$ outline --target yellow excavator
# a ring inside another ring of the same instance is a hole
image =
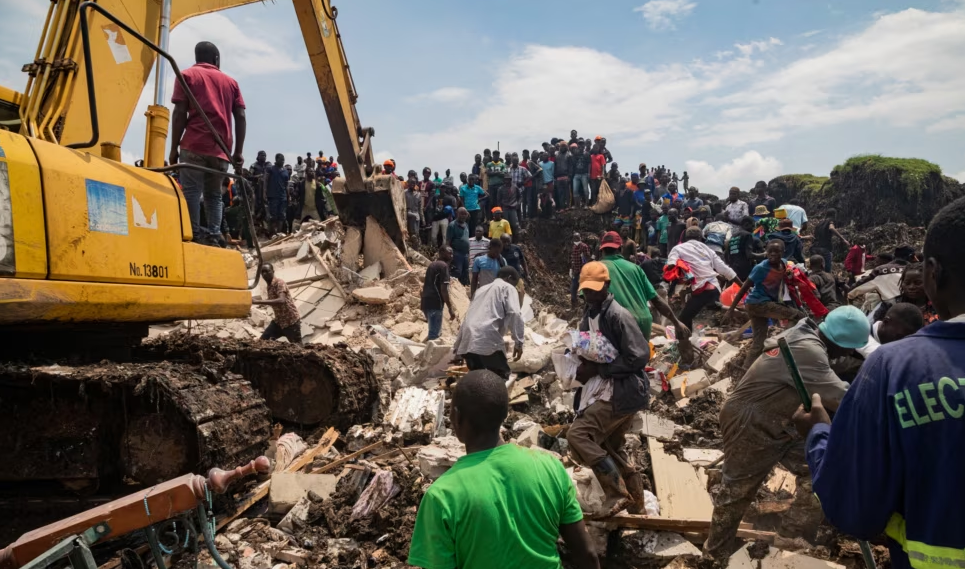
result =
[[[170,174],[188,166],[163,167],[169,120],[163,76],[169,66],[185,87],[176,62],[167,54],[169,31],[190,17],[252,3],[258,0],[52,0],[34,61],[23,66],[29,78],[22,94],[0,86],[0,327],[15,327],[18,336],[28,329],[98,330],[106,323],[115,331],[123,324],[135,335],[146,333],[146,324],[159,321],[245,317],[251,305],[250,282],[240,253],[194,244],[185,199]],[[401,187],[373,174],[372,128],[362,128],[355,108],[356,94],[330,0],[293,0],[344,173],[334,189],[345,223],[363,226],[366,214],[373,212],[398,246],[403,247]],[[152,74],[157,76],[154,104],[145,109],[147,122],[143,169],[120,163],[120,146],[144,88]],[[190,96],[193,111],[204,115]]]
[[[264,403],[278,417],[279,408],[294,422],[317,423],[325,413],[339,414],[349,404],[369,412],[377,389],[370,365],[360,360],[343,366],[317,348],[301,363],[276,348],[234,346],[229,355],[216,345],[184,351],[186,359],[218,360],[222,371],[201,367],[189,382],[184,369],[124,368],[122,380],[100,368],[69,371],[54,366],[10,365],[26,353],[88,354],[87,362],[121,353],[115,360],[127,360],[153,323],[180,320],[246,317],[259,271],[250,279],[241,253],[194,243],[185,198],[171,174],[193,165],[163,166],[169,125],[164,76],[170,69],[188,94],[192,109],[210,126],[168,51],[169,31],[191,17],[256,2],[251,0],[51,0],[35,59],[22,67],[28,78],[22,93],[0,86],[0,417],[0,453],[6,457],[0,480],[98,478],[108,469],[145,483],[171,476],[170,470],[145,477],[143,467],[159,453],[184,454],[175,470],[198,468],[208,454],[222,463],[242,462],[269,435]],[[402,188],[397,178],[375,173],[371,140],[375,130],[362,127],[355,108],[357,97],[336,21],[338,13],[328,0],[292,0],[331,128],[343,174],[332,187],[343,224],[364,229],[369,215],[375,218],[397,246],[404,249]],[[151,74],[156,78],[155,103],[148,106],[143,168],[120,162],[120,146]],[[251,381],[267,401],[261,401],[239,374],[249,374],[256,370],[270,386]],[[354,386],[346,388],[339,374],[355,368]],[[127,455],[140,452],[141,476]],[[275,365],[298,371],[281,379]],[[311,421],[302,421],[299,409],[313,412]],[[219,392],[233,403],[212,403]],[[252,235],[251,206],[245,202]],[[244,185],[240,172],[228,175]]]

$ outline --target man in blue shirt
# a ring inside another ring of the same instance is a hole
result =
[[[502,244],[500,239],[492,239],[489,243],[487,255],[478,257],[473,261],[472,270],[470,299],[474,296],[477,289],[492,283],[496,278],[500,269],[507,264],[501,255],[502,251]]]
[[[965,257],[961,253],[960,238],[965,227],[965,200],[960,199],[942,209],[931,222],[924,243],[924,288],[940,319],[907,338],[881,346],[867,358],[831,421],[818,393],[813,396],[810,414],[800,408],[793,418],[799,432],[807,435],[806,452],[814,488],[828,521],[845,533],[867,540],[887,534],[893,568],[934,569],[965,566],[965,487],[960,483],[965,464],[965,378],[965,343]]]
[[[282,232],[286,222],[288,199],[288,185],[290,178],[290,173],[285,166],[285,156],[279,152],[275,157],[275,163],[266,168],[264,180],[265,194],[268,202],[269,230],[271,234]]]
[[[460,178],[463,183],[460,188],[459,192],[462,205],[467,211],[469,215],[469,223],[470,227],[476,227],[482,220],[482,214],[479,199],[488,197],[488,195],[478,184],[478,177],[474,175],[467,177],[466,173],[461,173]]]

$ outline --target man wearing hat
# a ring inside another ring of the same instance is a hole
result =
[[[722,486],[716,498],[710,533],[704,547],[706,553],[718,559],[727,558],[736,548],[736,532],[747,508],[755,498],[758,490],[775,465],[781,464],[798,478],[792,509],[795,513],[784,518],[777,537],[812,539],[823,517],[820,504],[813,496],[804,450],[804,438],[797,433],[791,419],[801,402],[790,373],[781,354],[776,337],[767,341],[764,354],[754,362],[733,390],[721,409],[720,418],[724,456]],[[808,393],[820,395],[825,407],[834,412],[849,387],[830,368],[830,359],[845,356],[866,345],[871,334],[867,318],[855,307],[845,306],[832,311],[819,326],[806,318],[780,336],[787,341]]]
[[[690,337],[690,330],[677,317],[664,299],[658,295],[641,267],[623,257],[622,252],[623,240],[617,232],[611,230],[602,237],[600,245],[601,261],[607,268],[610,282],[609,291],[619,305],[629,311],[636,321],[646,341],[650,338],[653,318],[648,303],[653,303],[654,308],[674,324],[678,338]]]
[[[572,458],[580,464],[592,468],[605,492],[609,513],[615,514],[625,507],[631,513],[644,513],[643,478],[632,465],[624,447],[626,434],[629,430],[636,412],[647,407],[649,394],[649,381],[644,370],[649,360],[649,346],[634,317],[616,301],[610,291],[610,274],[606,264],[599,262],[589,262],[581,269],[579,286],[587,307],[579,327],[581,331],[599,332],[616,348],[618,355],[611,363],[596,363],[583,359],[575,377],[582,386],[577,395],[578,406],[577,415],[566,436]]]

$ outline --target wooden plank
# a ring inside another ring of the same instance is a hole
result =
[[[698,520],[710,520],[713,513],[713,507],[709,494],[701,483],[693,467],[688,463],[683,462],[665,452],[662,443],[656,439],[648,437],[649,446],[657,497],[660,505],[661,517],[671,519]]]
[[[694,534],[706,537],[709,533],[711,522],[707,520],[670,519],[626,514],[621,514],[601,521],[606,524],[607,529],[629,528],[638,529],[645,529],[653,531],[666,531],[684,534]],[[754,530],[751,524],[742,522],[737,532],[737,537],[744,539],[760,539],[772,544],[776,533]]]
[[[328,451],[338,439],[339,434],[334,428],[330,428],[322,437],[315,447],[303,453],[286,468],[284,472],[297,472],[312,463],[315,457]],[[221,529],[236,519],[256,503],[262,499],[268,496],[270,488],[270,479],[260,484],[239,500],[233,513],[217,521],[216,530]]]
[[[316,470],[311,471],[311,473],[322,473],[329,472],[383,445],[383,441],[379,441],[361,449],[357,452],[353,453],[326,465]]]
[[[318,249],[313,244],[309,243],[310,250],[314,258],[321,266],[324,271],[331,279],[334,285],[341,294],[343,299],[347,302],[351,302],[352,297],[350,297],[342,287],[338,280],[329,267],[327,263],[320,254]]]

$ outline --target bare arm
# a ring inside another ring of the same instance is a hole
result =
[[[177,102],[174,106],[171,119],[171,149],[169,157],[169,161],[170,165],[178,164],[179,159],[179,152],[180,142],[186,127],[187,117],[187,104],[184,102]]]
[[[593,549],[583,520],[574,523],[561,525],[559,529],[562,538],[567,548],[573,555],[573,560],[576,566],[580,569],[600,569],[599,561]]]
[[[846,247],[850,248],[851,246],[850,242],[842,235],[832,223],[829,227],[829,230],[836,236],[844,243]]]
[[[736,307],[743,298],[754,283],[749,277],[743,284],[735,297],[724,318],[726,321],[734,311]]]
[[[663,298],[658,295],[650,301],[654,309],[670,321],[674,326],[679,337],[690,337],[690,331],[678,318],[668,303]]]

